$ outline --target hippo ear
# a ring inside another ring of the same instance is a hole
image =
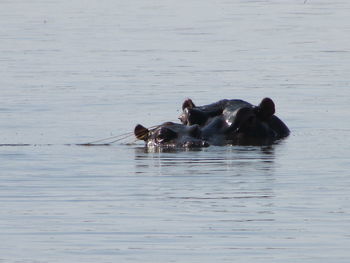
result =
[[[183,110],[186,108],[192,108],[196,107],[192,100],[191,99],[187,99],[183,102],[182,109]]]
[[[134,132],[134,133],[137,139],[146,141],[148,138],[149,130],[143,126],[139,124],[135,127]]]
[[[259,109],[260,117],[264,118],[262,119],[267,119],[271,117],[275,112],[275,105],[271,98],[264,98],[259,105]]]

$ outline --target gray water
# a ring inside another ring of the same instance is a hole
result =
[[[2,0],[0,4],[0,149],[0,262],[350,262],[350,256],[350,124],[349,119],[350,105],[350,2],[346,0],[242,1],[200,1],[196,0],[176,1],[134,0],[130,1],[100,0],[30,0]],[[176,121],[183,100],[189,97],[198,105],[211,103],[224,98],[240,98],[257,105],[267,95],[275,101],[278,116],[288,125],[292,133],[287,139],[268,147],[231,146],[168,152],[148,151],[131,136],[110,146],[87,146],[65,145],[83,143],[131,132],[137,123],[150,126],[166,121]]]

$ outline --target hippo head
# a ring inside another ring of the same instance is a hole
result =
[[[202,147],[208,147],[209,145],[207,142],[201,139],[201,131],[198,125],[188,126],[171,122],[166,122],[152,129],[148,129],[143,126],[139,124],[134,128],[134,133],[137,139],[144,140],[148,147],[183,147],[187,148]]]
[[[235,116],[234,120],[230,126],[228,130],[228,134],[234,139],[262,139],[267,140],[276,138],[276,133],[269,124],[269,121],[275,112],[275,106],[272,100],[268,98],[264,98],[259,106],[253,107],[244,107],[240,108],[235,112]]]

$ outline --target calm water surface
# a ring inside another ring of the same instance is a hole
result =
[[[350,124],[349,120],[350,82],[349,72],[350,50],[350,2],[345,0],[273,1],[156,1],[68,0],[32,1],[0,1],[0,145],[0,262],[350,262],[350,226]],[[290,127],[292,133],[287,139],[268,147],[231,146],[168,152],[148,151],[131,136],[110,146],[80,146],[74,145],[131,132],[137,123],[150,126],[166,121],[176,121],[183,100],[190,96],[196,104],[207,104],[223,98],[241,98],[257,105],[267,95],[276,101],[277,113]],[[30,144],[13,146],[4,144]]]

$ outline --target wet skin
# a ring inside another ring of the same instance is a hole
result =
[[[254,106],[247,102],[240,100],[222,100],[212,104],[197,107],[190,98],[183,103],[183,112],[179,118],[184,125],[199,125],[202,130],[202,139],[203,139],[214,145],[237,144],[245,144],[252,145],[267,144],[284,137],[288,136],[290,132],[288,128],[278,117],[274,115],[275,111],[275,103],[269,98],[264,98],[258,106]]]
[[[279,139],[288,136],[290,132],[287,126],[275,115],[275,103],[270,99],[265,97],[257,107],[251,104],[242,100],[222,100],[212,104],[201,106],[196,106],[191,99],[186,99],[182,106],[183,112],[179,118],[182,123],[167,122],[150,129],[148,129],[139,124],[135,127],[134,133],[137,138],[145,141],[147,147],[158,147],[177,148],[181,147],[190,148],[206,147],[210,145],[263,145],[270,144]]]

